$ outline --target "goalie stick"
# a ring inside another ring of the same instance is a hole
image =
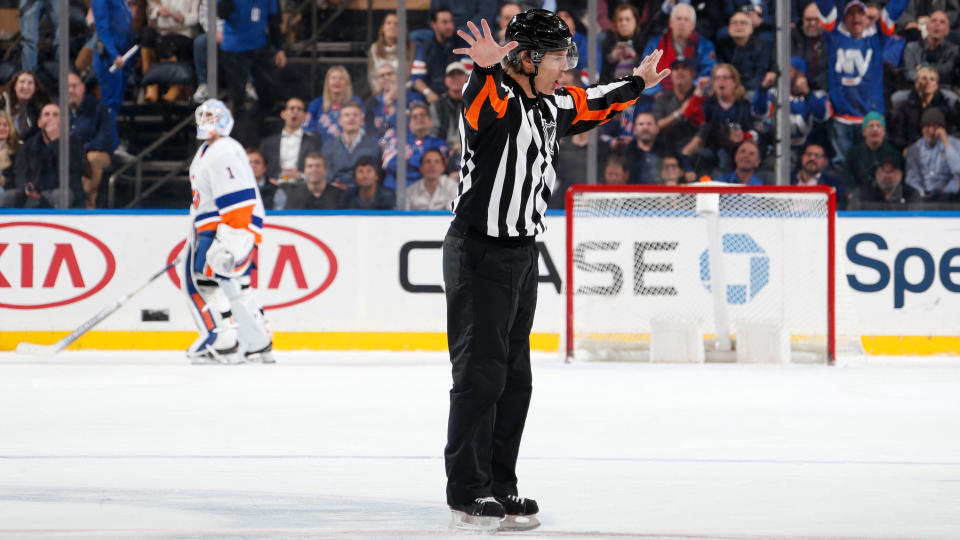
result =
[[[50,345],[44,345],[22,342],[17,345],[16,352],[22,354],[41,356],[51,356],[55,355],[67,347],[96,325],[118,310],[131,298],[156,279],[178,264],[182,260],[179,256],[162,269],[154,274],[145,282],[135,289],[103,309],[96,315],[85,322],[68,335],[55,343]]]

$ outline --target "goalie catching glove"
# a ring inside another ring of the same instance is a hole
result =
[[[222,223],[218,225],[216,235],[206,255],[207,263],[215,274],[229,278],[238,277],[245,273],[251,261],[251,256],[255,241],[253,233],[245,229],[238,229]]]

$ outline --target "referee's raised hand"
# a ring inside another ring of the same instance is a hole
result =
[[[479,67],[486,68],[498,63],[512,50],[518,46],[518,42],[512,41],[503,46],[499,45],[493,38],[492,33],[486,20],[481,19],[482,31],[471,20],[467,23],[470,33],[459,29],[457,33],[470,47],[454,49],[454,54],[468,55]]]
[[[639,65],[634,70],[632,75],[640,77],[644,80],[646,89],[652,87],[658,84],[670,74],[671,70],[667,68],[662,71],[657,72],[657,67],[663,54],[663,49],[657,49],[643,59]]]

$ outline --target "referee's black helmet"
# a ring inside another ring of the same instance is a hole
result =
[[[516,41],[519,45],[509,53],[510,62],[519,63],[519,53],[525,50],[530,51],[532,60],[535,65],[539,65],[544,53],[554,51],[567,51],[568,70],[577,65],[578,52],[570,30],[562,19],[551,11],[540,9],[530,9],[513,17],[508,26],[505,33],[506,42]]]

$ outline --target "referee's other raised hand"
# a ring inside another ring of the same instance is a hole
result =
[[[499,45],[493,38],[493,35],[486,20],[481,19],[482,30],[471,21],[467,23],[470,33],[459,29],[457,33],[469,46],[452,50],[455,54],[468,55],[473,60],[475,64],[483,68],[490,67],[498,63],[512,50],[518,46],[517,41],[512,41],[503,46]]]
[[[671,70],[667,68],[662,71],[657,72],[657,67],[663,54],[663,49],[657,49],[643,59],[639,65],[634,70],[632,75],[640,77],[644,80],[646,89],[652,87],[658,84],[670,74]]]

